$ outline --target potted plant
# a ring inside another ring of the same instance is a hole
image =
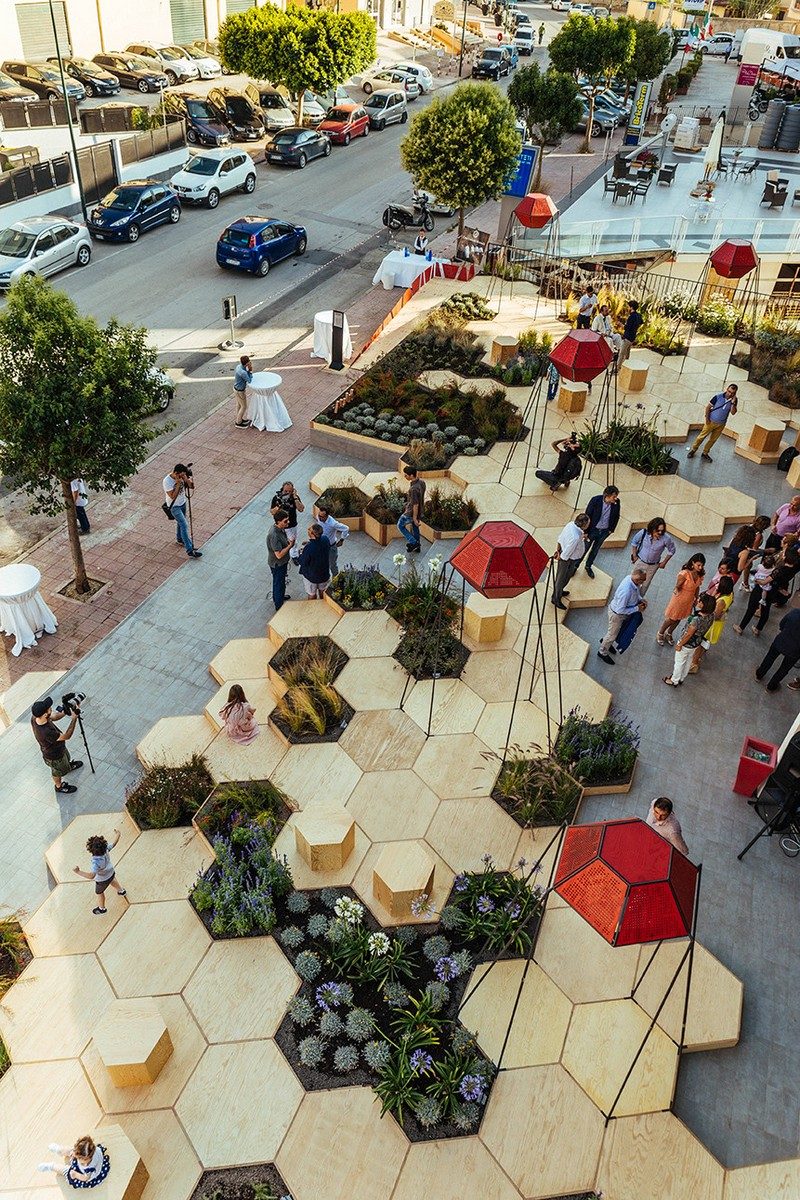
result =
[[[400,491],[393,479],[387,484],[378,484],[376,493],[368,503],[363,515],[363,530],[381,546],[386,546],[392,540],[403,536],[397,528],[397,522],[404,511],[407,500],[406,494]]]
[[[576,708],[571,711],[561,727],[553,753],[555,758],[578,781],[583,785],[584,795],[611,794],[623,794],[630,791],[638,755],[639,732],[629,719],[610,716],[596,723]]]
[[[363,513],[369,501],[369,497],[354,484],[347,484],[328,488],[315,501],[314,508],[323,507],[337,520],[344,524],[352,531],[357,532],[361,531],[363,523]]]
[[[375,566],[365,566],[359,569],[349,564],[335,575],[324,595],[324,600],[340,615],[353,611],[371,611],[384,609],[395,591],[395,585],[383,576]]]
[[[211,791],[214,782],[205,759],[202,755],[195,754],[185,763],[176,767],[158,765],[147,768],[138,783],[126,793],[125,807],[139,830],[161,829],[190,825],[194,816]]]
[[[474,524],[479,515],[477,507],[472,500],[465,501],[460,495],[443,493],[439,487],[434,487],[428,491],[424,507],[424,519],[419,523],[422,536],[431,541],[442,539],[461,539]]]
[[[556,758],[534,743],[525,752],[518,746],[511,747],[501,766],[491,796],[522,828],[559,825],[563,822],[573,823],[577,819],[584,792],[583,787]],[[486,752],[483,757],[495,759],[499,757],[493,752]]]

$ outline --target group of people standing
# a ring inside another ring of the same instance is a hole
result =
[[[272,576],[272,599],[277,612],[287,597],[287,579],[290,562],[294,560],[303,579],[307,598],[312,600],[321,598],[338,569],[338,549],[350,533],[348,526],[335,519],[326,507],[319,505],[314,506],[314,519],[307,527],[307,540],[298,545],[298,514],[305,512],[305,507],[291,481],[285,481],[272,498],[270,505],[273,524],[267,536],[268,562]]]

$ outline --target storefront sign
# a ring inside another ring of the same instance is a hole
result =
[[[521,198],[527,195],[534,172],[539,151],[538,147],[523,145],[515,172],[510,177],[503,194]]]
[[[759,70],[759,64],[742,63],[739,67],[736,83],[738,85],[752,87],[757,81]]]
[[[637,85],[625,139],[625,145],[636,145],[640,142],[644,129],[649,109],[650,100],[652,92],[652,83],[648,81],[641,81]]]

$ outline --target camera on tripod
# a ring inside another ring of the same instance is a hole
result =
[[[191,462],[186,464],[185,465],[185,473],[188,478],[193,478],[193,473],[192,469],[193,464]]]
[[[86,699],[86,694],[78,692],[70,692],[62,695],[62,704],[57,707],[59,711],[73,715],[78,715],[79,705]]]

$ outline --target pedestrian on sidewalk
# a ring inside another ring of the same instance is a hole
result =
[[[582,468],[577,433],[573,430],[568,436],[552,443],[552,449],[558,453],[558,458],[554,471],[540,470],[535,470],[535,476],[549,486],[552,494],[561,486],[569,486],[570,482],[580,476]]]
[[[424,514],[424,509],[426,486],[425,481],[419,478],[417,468],[405,466],[402,471],[406,479],[410,483],[405,509],[398,521],[397,527],[406,540],[406,545],[408,553],[420,553],[421,545],[419,524]]]
[[[38,1170],[43,1173],[52,1172],[58,1175],[63,1175],[68,1185],[73,1188],[91,1188],[99,1185],[106,1179],[110,1170],[110,1162],[107,1150],[102,1144],[96,1144],[89,1135],[78,1138],[72,1149],[53,1143],[47,1148],[64,1159],[62,1164],[44,1162],[38,1165]]]
[[[642,594],[645,595],[658,570],[665,568],[677,550],[674,541],[666,532],[666,524],[664,518],[653,518],[644,529],[640,530],[631,541],[631,562],[645,573],[645,581],[641,588]]]
[[[579,329],[584,329],[589,330],[597,305],[597,298],[593,287],[590,283],[585,289],[584,294],[580,297],[578,305],[578,314],[576,326]]]
[[[545,33],[545,25],[543,21],[539,26],[538,33],[538,44],[542,45]]]
[[[708,594],[714,594],[716,601],[713,622],[708,632],[707,638],[695,651],[693,656],[689,674],[694,674],[698,673],[703,659],[709,648],[717,644],[723,632],[728,611],[733,602],[734,594],[734,585],[731,576],[720,578],[716,591],[712,593],[709,588]]]
[[[601,642],[597,653],[600,658],[609,665],[614,665],[614,660],[611,656],[615,651],[615,640],[627,618],[635,612],[644,613],[648,604],[641,593],[641,586],[645,580],[645,572],[640,568],[634,568],[630,574],[624,578],[618,586],[609,604],[607,632]]]
[[[105,893],[111,885],[120,897],[125,897],[127,893],[116,878],[115,869],[111,861],[110,852],[118,843],[120,838],[120,831],[114,828],[112,841],[108,842],[103,835],[91,835],[87,841],[86,848],[91,856],[91,871],[84,871],[75,865],[74,873],[95,883],[95,893],[100,898],[92,911],[94,915],[104,915],[107,911],[105,904]]]
[[[674,645],[672,635],[680,622],[690,615],[700,592],[705,573],[705,555],[695,553],[683,566],[678,574],[673,594],[665,609],[663,622],[655,638],[659,646]]]
[[[338,572],[338,551],[344,540],[349,537],[350,531],[348,526],[334,518],[325,506],[315,505],[315,514],[330,545],[330,573],[333,578]]]
[[[756,670],[756,679],[762,681],[779,656],[783,658],[781,664],[766,687],[767,692],[774,692],[778,690],[782,681],[788,673],[800,660],[800,609],[795,608],[786,613],[781,620],[778,633],[771,644],[764,658]],[[789,686],[796,690],[795,681]]]
[[[673,687],[680,686],[689,673],[695,650],[703,643],[713,623],[716,604],[715,598],[704,593],[699,596],[693,612],[687,619],[676,644],[672,675],[663,678],[664,683]]]
[[[768,549],[778,549],[781,545],[781,541],[787,534],[800,533],[800,496],[794,496],[790,501],[780,506],[773,515],[771,523],[771,529],[766,544]]]
[[[672,801],[666,797],[657,797],[651,803],[646,822],[650,826],[662,837],[683,854],[688,856],[689,852],[688,847],[683,838],[680,822],[674,814]]]
[[[773,575],[778,557],[771,553],[765,553],[753,576],[749,589],[747,606],[743,617],[739,623],[734,625],[734,631],[740,636],[748,626],[752,618],[757,614],[758,618],[753,631],[754,636],[759,636],[767,621],[769,610],[769,603],[767,598],[773,585]]]
[[[703,461],[712,462],[709,452],[722,433],[730,416],[736,414],[738,406],[737,392],[738,388],[736,384],[732,383],[722,392],[715,394],[706,406],[704,417],[704,425],[692,445],[686,457],[691,459],[705,441],[705,448],[701,455]]]
[[[238,684],[230,686],[227,704],[218,712],[224,723],[225,732],[230,740],[241,745],[246,745],[252,742],[259,734],[259,728],[255,718],[255,708],[248,702],[242,686]]]
[[[54,723],[63,720],[68,714],[64,710],[54,715],[52,697],[47,697],[33,703],[31,710],[31,726],[45,762],[51,771],[56,794],[70,794],[77,791],[76,786],[65,782],[62,776],[83,766],[82,760],[71,760],[66,744],[73,734],[77,723],[79,706],[74,702],[69,724],[62,733]]]
[[[71,480],[71,490],[80,534],[86,534],[90,532],[90,524],[86,510],[88,502],[88,489],[84,480],[81,477]]]
[[[287,480],[283,483],[270,502],[270,509],[273,516],[281,509],[289,515],[289,524],[286,530],[290,543],[293,547],[297,537],[298,514],[305,511],[304,505],[297,492],[292,482]]]
[[[236,403],[236,410],[235,423],[237,427],[242,428],[250,427],[251,421],[246,416],[247,407],[246,388],[252,381],[253,375],[252,364],[248,355],[242,355],[235,369],[233,389]]]
[[[590,547],[584,562],[584,569],[590,578],[594,578],[593,565],[604,542],[617,527],[621,510],[619,490],[615,485],[609,485],[604,490],[602,495],[598,494],[590,499],[586,507],[586,513],[589,518],[589,524],[586,530],[586,539]]]
[[[282,607],[286,597],[286,584],[290,551],[292,546],[287,533],[290,517],[286,510],[280,509],[273,513],[274,524],[267,536],[268,562],[272,575],[272,597],[276,612]]]
[[[298,567],[300,573],[303,577],[306,594],[309,600],[321,599],[330,582],[330,543],[319,523],[315,522],[308,526],[309,539],[304,544],[300,553]]]
[[[618,370],[627,359],[641,327],[644,323],[644,319],[638,311],[639,306],[637,300],[630,300],[629,305],[629,312],[624,325],[620,348],[617,360],[616,369]]]
[[[183,545],[189,557],[196,559],[202,557],[202,552],[195,548],[190,533],[186,513],[187,493],[194,489],[194,481],[191,471],[185,464],[177,463],[170,474],[165,477],[162,484],[165,496],[165,511],[168,510],[176,524],[176,542]]]
[[[566,524],[559,535],[556,550],[552,560],[556,563],[555,578],[551,602],[556,608],[567,611],[562,602],[562,597],[570,595],[566,586],[577,570],[586,548],[586,530],[591,522],[589,516],[584,513],[576,516]]]

